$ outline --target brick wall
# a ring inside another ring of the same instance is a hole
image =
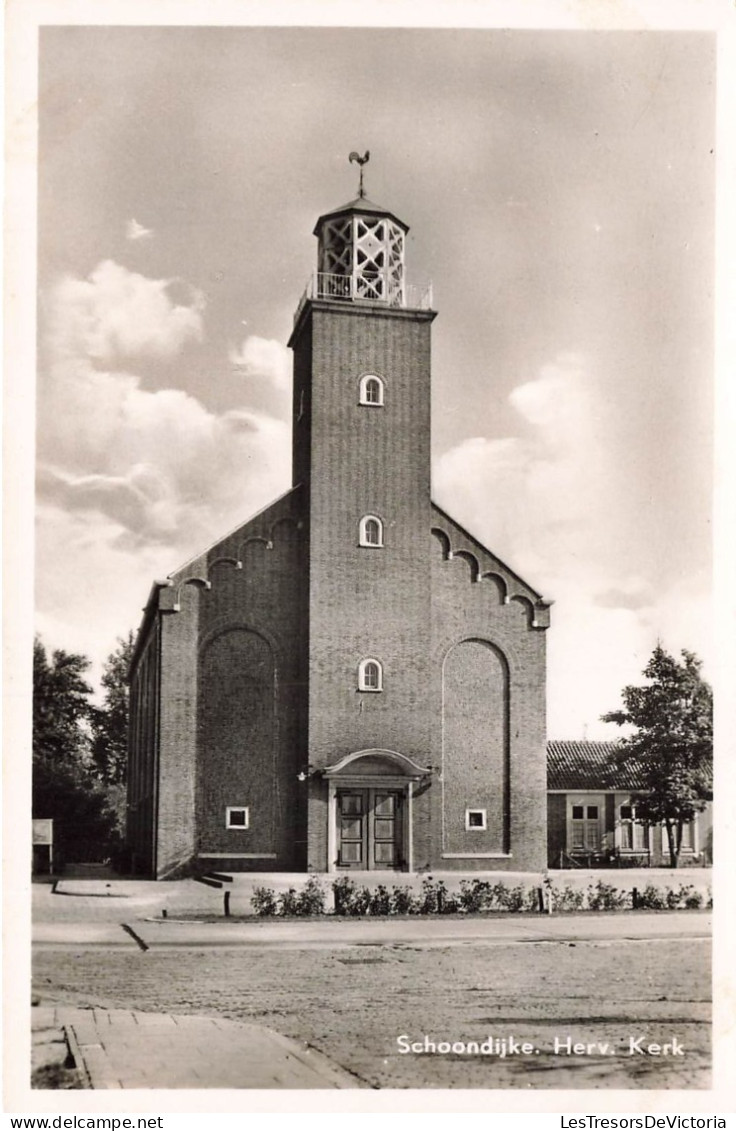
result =
[[[547,610],[538,605],[539,596],[436,506],[431,520],[437,534],[430,539],[432,568],[432,766],[447,768],[448,776],[443,805],[443,791],[433,787],[432,818],[434,833],[433,866],[451,869],[543,870],[546,863],[546,745],[545,634],[540,625],[548,622]],[[487,660],[485,678],[479,648],[468,650],[467,677],[485,682],[498,716],[495,723],[488,718],[488,708],[466,704],[466,742],[458,728],[446,735],[443,724],[443,707],[455,649],[464,641],[481,641],[497,658],[496,676]],[[491,858],[480,854],[498,850],[483,843],[481,834],[464,830],[465,805],[481,806],[480,797],[497,807],[505,785],[508,804],[506,855]],[[502,730],[501,718],[507,712],[507,750],[508,781],[503,783]]]
[[[351,751],[369,748],[393,748],[423,763],[429,747],[429,652],[430,598],[426,538],[430,506],[430,313],[309,303],[293,338],[296,380],[309,389],[304,399],[309,415],[309,427],[302,435],[295,423],[295,467],[300,467],[309,493],[310,528],[309,759],[313,769],[329,765]],[[318,869],[326,864],[326,785],[314,781],[310,811],[310,863]],[[383,667],[383,691],[374,694],[357,690],[357,670],[361,659],[376,658]],[[359,546],[359,521],[367,514],[379,516],[384,528],[384,548]],[[375,373],[384,381],[384,404],[380,407],[359,404],[359,381],[367,373]],[[308,452],[306,432],[312,433]]]

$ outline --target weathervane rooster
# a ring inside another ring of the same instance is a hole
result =
[[[363,184],[363,166],[370,160],[370,152],[368,149],[362,157],[361,157],[358,152],[352,151],[349,155],[349,162],[351,163],[355,162],[360,166],[360,171],[359,198],[365,198],[365,192]]]

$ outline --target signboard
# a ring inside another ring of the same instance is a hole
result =
[[[53,843],[53,819],[32,819],[32,841],[34,845],[47,845],[51,846]]]

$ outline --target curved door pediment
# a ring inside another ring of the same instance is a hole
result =
[[[396,751],[377,749],[368,749],[348,754],[324,770],[324,777],[338,779],[342,776],[379,777],[400,777],[409,780],[418,780],[429,775],[431,771],[415,762],[407,756]]]

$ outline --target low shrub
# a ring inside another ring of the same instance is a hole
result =
[[[294,887],[290,887],[287,891],[281,893],[278,897],[278,914],[284,916],[294,916],[299,914],[299,895]]]
[[[354,893],[356,886],[354,882],[349,876],[345,875],[340,877],[332,883],[332,887],[334,899],[334,914],[341,915],[349,914],[348,908]]]
[[[471,880],[461,880],[460,885],[459,903],[462,910],[469,914],[483,912],[489,910],[492,897],[492,890],[491,885],[488,881],[477,879]]]
[[[563,887],[558,887],[552,884],[547,885],[548,896],[551,900],[553,911],[565,912],[582,910],[585,904],[586,894],[582,889],[574,888],[567,884]]]
[[[631,894],[599,880],[595,885],[590,885],[587,890],[587,906],[589,910],[598,911],[604,911],[617,910],[631,905]]]
[[[358,887],[350,876],[344,876],[333,882],[334,906],[336,915],[359,916],[369,914],[372,900],[372,892],[366,887]]]
[[[255,887],[251,896],[250,903],[256,915],[263,917],[276,915],[278,910],[277,898],[274,890],[266,887]]]
[[[389,915],[391,910],[391,897],[387,888],[383,885],[378,885],[375,891],[372,895],[369,910],[371,915],[376,916]]]
[[[394,885],[390,897],[389,914],[404,915],[416,913],[417,907],[417,901],[416,896],[410,887],[406,886],[400,887]]]
[[[666,903],[664,892],[652,884],[648,884],[642,891],[638,892],[637,903],[638,908],[658,910],[665,909]]]
[[[314,916],[324,914],[326,909],[326,897],[325,892],[315,877],[311,877],[297,897],[296,914],[303,916]]]
[[[526,893],[524,888],[520,884],[508,889],[503,882],[499,882],[492,886],[492,899],[491,908],[511,912],[517,912],[525,909],[526,899]]]

